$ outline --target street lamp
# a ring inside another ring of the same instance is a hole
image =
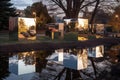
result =
[[[33,12],[33,16],[34,14],[36,18],[36,12]]]
[[[115,22],[117,22],[116,25],[118,31],[119,33],[119,21],[118,23],[119,19],[119,15],[117,14],[116,13],[115,17],[117,21]]]
[[[118,18],[120,16],[116,14],[115,17],[116,18]]]

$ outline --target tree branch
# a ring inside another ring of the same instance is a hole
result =
[[[61,9],[65,12],[66,12],[66,8],[65,7],[61,1],[62,0],[52,0],[52,2],[53,2],[59,6],[60,8],[61,6]]]
[[[82,9],[87,6],[96,2],[97,0],[90,2],[82,6],[80,9]]]
[[[53,80],[56,80],[58,77],[58,80],[60,80],[60,78],[66,69],[65,67]]]
[[[93,10],[92,16],[90,20],[90,24],[93,24],[93,21],[95,16],[97,12],[98,7],[100,3],[100,0],[97,0],[94,11]]]

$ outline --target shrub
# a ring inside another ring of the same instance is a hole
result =
[[[95,39],[97,37],[94,35],[90,35],[89,34],[88,39]]]
[[[76,32],[69,32],[64,35],[64,40],[69,41],[77,41],[78,39],[78,33]]]

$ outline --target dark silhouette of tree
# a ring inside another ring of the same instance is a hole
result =
[[[120,10],[119,12],[120,8],[120,5],[118,6],[114,9],[114,13],[112,14],[110,19],[109,24],[113,26],[113,30],[119,32],[120,32]]]
[[[49,60],[46,60],[47,57],[52,54],[53,51],[52,50],[48,50],[44,51],[46,50],[40,50],[42,51],[37,51],[36,54],[36,72],[42,73],[41,72],[43,68],[46,68],[47,62]]]
[[[68,18],[78,18],[78,17],[80,10],[81,10],[86,6],[87,6],[96,2],[96,0],[88,0],[90,1],[84,0],[50,0],[53,2],[62,9],[65,14],[65,17]]]
[[[6,55],[0,55],[0,80],[2,80],[8,76],[9,76],[9,70],[7,69],[9,69],[8,65],[9,65],[8,59],[10,58]]]
[[[30,18],[34,17],[32,11],[31,10],[31,6],[27,6],[24,10],[25,12],[25,16]]]
[[[94,20],[95,23],[105,24],[109,24],[108,23],[110,20],[111,14],[107,13],[103,10],[102,9],[98,9],[98,11]]]
[[[41,2],[35,2],[37,3],[33,3],[32,6],[28,6],[25,10],[25,13],[27,17],[32,17],[36,18],[36,23],[37,29],[40,28],[44,28],[44,25],[47,23],[49,23],[53,21],[51,17],[49,16],[48,11],[46,5],[45,5]],[[34,14],[33,15],[33,13],[34,13]]]
[[[51,0],[49,1],[53,2],[62,9],[65,14],[65,18],[78,18],[79,13],[82,12],[83,12],[83,9],[84,11],[86,7],[91,7],[92,5],[92,10],[91,8],[92,11],[91,16],[89,22],[90,25],[91,23],[91,27],[89,27],[89,31],[92,32],[93,29],[94,19],[97,13],[99,7],[100,9],[100,6],[103,7],[103,5],[100,4],[104,3],[104,7],[105,6],[110,7],[112,5],[107,3],[112,2],[113,2],[113,3],[117,1],[119,2],[119,0],[108,0],[110,1],[104,0]]]
[[[98,7],[100,3],[100,0],[95,0],[97,1],[95,5],[95,7],[92,14],[89,24],[91,24],[91,28],[89,27],[90,32],[92,32],[93,28],[93,26],[94,22],[93,22],[96,14],[97,12]]]
[[[16,15],[15,12],[15,8],[12,7],[13,4],[10,3],[10,0],[0,0],[0,29],[8,29],[9,25],[8,26],[9,22],[9,17],[11,16],[15,16]]]

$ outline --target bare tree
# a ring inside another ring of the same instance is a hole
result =
[[[89,8],[91,11],[89,15],[90,15],[89,24],[92,24],[90,25],[94,24],[94,20],[96,15],[98,11],[98,9],[102,9],[106,12],[110,12],[110,11],[112,12],[113,7],[114,7],[119,4],[119,0],[47,0],[50,2],[47,2],[49,10],[50,12],[51,10],[51,14],[59,14],[57,13],[62,14],[64,13],[65,14],[65,18],[78,18],[79,14],[79,13],[83,12],[81,13],[85,14],[83,13],[86,7],[90,7]],[[93,29],[93,26],[90,27],[92,28],[89,27],[90,33]],[[63,12],[60,12],[61,11]]]
[[[80,10],[81,10],[86,6],[92,4],[96,2],[96,0],[88,0],[90,1],[86,0],[49,0],[54,3],[62,9],[62,10],[65,14],[66,18],[78,18],[78,17]]]

